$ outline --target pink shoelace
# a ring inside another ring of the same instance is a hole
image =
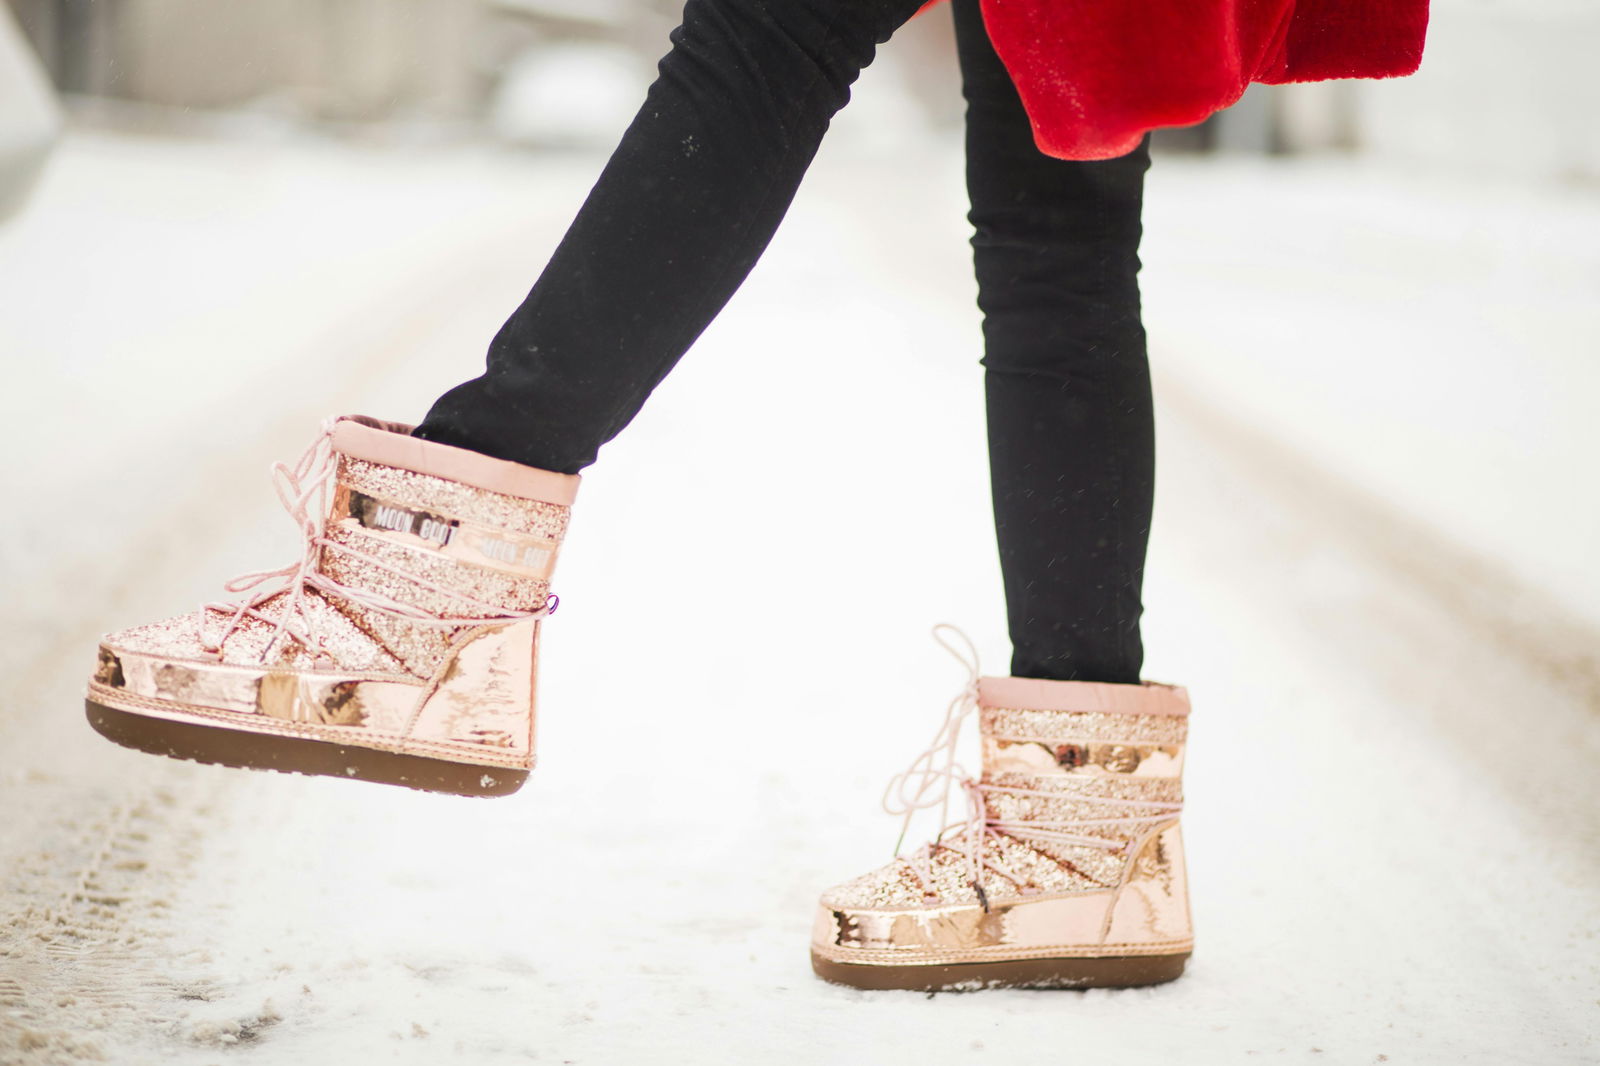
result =
[[[282,568],[240,574],[224,584],[226,591],[237,594],[256,592],[241,602],[207,602],[198,609],[197,630],[203,650],[220,661],[224,644],[247,617],[274,625],[273,633],[259,656],[262,663],[284,637],[298,642],[315,660],[334,659],[324,646],[324,637],[307,605],[308,590],[338,598],[413,624],[449,628],[497,623],[546,616],[554,612],[560,599],[552,594],[539,610],[522,611],[480,601],[325,537],[325,524],[329,500],[328,491],[339,464],[333,444],[334,418],[323,421],[320,432],[293,467],[279,461],[272,466],[272,483],[282,504],[301,530],[305,541],[301,560]],[[330,548],[395,575],[416,586],[448,597],[484,614],[476,616],[439,616],[373,591],[342,584],[320,571],[322,553]],[[215,611],[230,617],[215,641],[205,635],[208,613]],[[274,617],[260,610],[266,602],[287,591],[288,600]],[[290,628],[289,621],[298,616],[304,632]]]
[[[926,902],[943,902],[933,882],[932,862],[941,848],[966,857],[969,863],[969,882],[986,912],[990,907],[981,881],[986,870],[1012,883],[1025,896],[1039,890],[1020,877],[988,860],[990,841],[1002,836],[1027,842],[1074,845],[1115,852],[1128,850],[1128,841],[1108,839],[1085,831],[1095,827],[1153,825],[1182,809],[1182,803],[1084,796],[1097,806],[1140,810],[1153,813],[1091,819],[1014,821],[990,817],[988,796],[1002,794],[1060,799],[1069,792],[1000,785],[973,778],[955,760],[961,727],[979,708],[978,682],[981,675],[977,648],[962,630],[945,622],[933,627],[933,638],[968,669],[968,682],[948,704],[946,714],[930,745],[906,769],[891,779],[882,798],[885,811],[904,818],[894,854],[898,857],[916,811],[939,807],[941,828],[933,840],[917,849],[905,862],[922,884]],[[950,791],[959,785],[968,800],[968,815],[964,821],[949,822]],[[965,651],[947,639],[947,633],[965,645]]]

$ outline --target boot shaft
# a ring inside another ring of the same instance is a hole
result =
[[[1112,887],[1122,882],[1148,837],[1176,823],[1183,800],[1182,779],[1189,710],[1188,693],[1181,687],[1150,682],[1135,685],[991,677],[979,680],[978,695],[985,800],[991,823],[1057,861],[1079,887]]]
[[[409,436],[409,426],[347,416],[336,423],[331,442],[336,466],[317,569],[341,585],[368,592],[439,618],[491,618],[503,613],[539,611],[550,599],[550,582],[580,479],[508,462]],[[448,656],[462,629],[409,622],[404,618],[345,599],[340,609],[387,647],[415,676],[430,676]]]

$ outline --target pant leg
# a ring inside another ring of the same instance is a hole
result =
[[[690,0],[646,100],[532,291],[492,341],[485,373],[440,397],[416,434],[544,469],[573,473],[594,461],[598,448],[620,431],[745,279],[774,234],[835,112],[849,100],[850,86],[884,40],[919,8],[921,0]]]
[[[1154,461],[1153,411],[1137,280],[1143,181],[1149,160],[1147,144],[1124,158],[1101,162],[1066,162],[1038,152],[1021,102],[983,27],[978,0],[953,0],[967,111],[966,140],[975,268],[984,320],[986,398],[993,501],[1016,676],[1125,683],[1138,681],[1142,663],[1141,586],[1153,495]]]

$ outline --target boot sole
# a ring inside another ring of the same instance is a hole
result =
[[[813,972],[829,982],[866,990],[967,991],[996,988],[1082,989],[1139,987],[1169,982],[1181,976],[1191,953],[1143,956],[1025,959],[945,964],[875,965],[839,963],[812,951]]]
[[[120,710],[86,699],[86,719],[96,732],[121,746],[152,754],[213,765],[363,781],[406,787],[421,791],[466,796],[504,796],[516,792],[529,776],[526,770],[470,764],[344,745],[329,741],[290,737],[173,721]]]

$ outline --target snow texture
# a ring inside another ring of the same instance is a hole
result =
[[[196,767],[126,752],[90,736],[77,708],[96,633],[194,606],[231,573],[282,560],[297,549],[264,475],[335,411],[414,420],[438,391],[476,371],[485,342],[525,289],[597,170],[599,159],[180,141],[78,133],[53,165],[31,210],[0,235],[0,344],[11,357],[0,409],[9,516],[0,573],[9,603],[0,730],[0,1062],[138,1064],[804,1062],[1563,1063],[1596,1061],[1600,721],[1591,677],[1557,669],[1510,638],[1491,591],[1513,578],[1440,563],[1498,549],[1506,528],[1458,522],[1468,486],[1438,456],[1494,452],[1507,474],[1486,489],[1557,552],[1569,550],[1548,485],[1581,478],[1589,421],[1561,397],[1539,399],[1548,433],[1489,440],[1471,398],[1489,356],[1540,366],[1540,381],[1586,381],[1573,341],[1595,341],[1592,300],[1548,280],[1595,271],[1594,203],[1554,199],[1517,220],[1496,194],[1339,166],[1159,162],[1152,180],[1148,280],[1162,422],[1159,498],[1147,590],[1148,677],[1189,684],[1195,703],[1187,820],[1199,945],[1187,977],[1156,990],[867,994],[816,981],[805,952],[815,894],[886,859],[896,827],[876,810],[882,782],[925,744],[962,673],[925,635],[941,619],[966,627],[993,673],[1005,671],[1003,617],[987,499],[978,349],[956,147],[941,140],[895,158],[826,149],[790,221],[747,287],[585,481],[556,584],[564,603],[545,640],[539,770],[513,799],[463,801],[356,783]],[[1495,555],[1531,581],[1592,590],[1593,568],[1562,584],[1519,555]],[[1527,221],[1590,235],[1559,245],[1525,241]],[[1482,307],[1489,274],[1530,298]],[[1445,312],[1458,301],[1495,315],[1499,330]],[[1492,397],[1520,405],[1526,381],[1499,377]],[[1548,482],[1521,484],[1520,463],[1548,468]],[[1544,344],[1554,314],[1576,331]]]

